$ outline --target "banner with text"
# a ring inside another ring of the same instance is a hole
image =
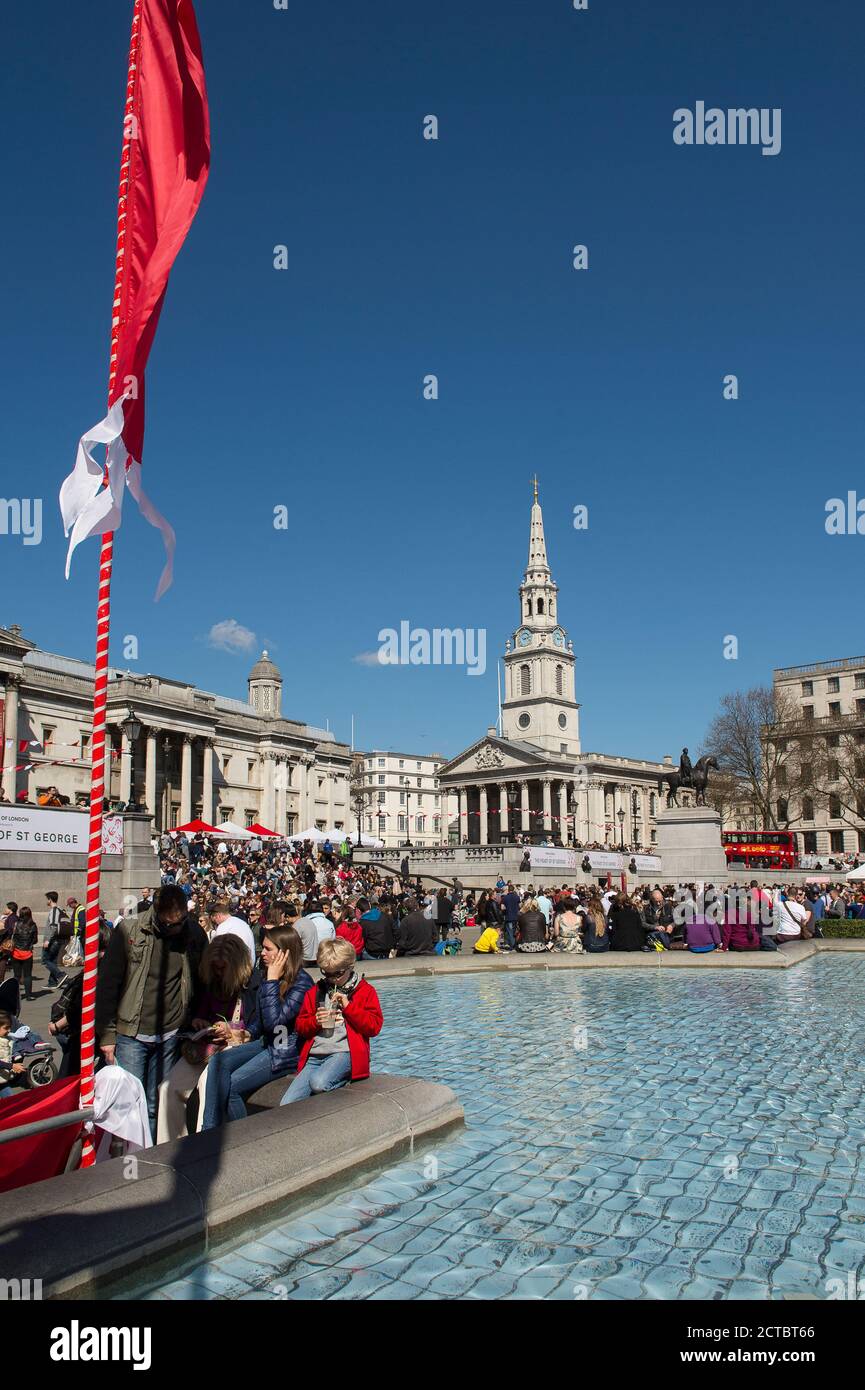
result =
[[[578,860],[576,851],[562,848],[548,847],[531,847],[530,852],[530,862],[532,870],[543,868],[552,868],[572,871],[576,869]]]
[[[86,854],[88,849],[89,829],[89,814],[85,811],[68,811],[12,805],[0,807],[0,850],[14,850],[18,852],[57,852]],[[107,816],[103,819],[102,848],[104,854],[122,854],[124,846],[123,821],[121,816]]]

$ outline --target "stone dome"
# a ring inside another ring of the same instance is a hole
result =
[[[266,648],[259,659],[253,667],[248,678],[250,681],[257,680],[272,680],[281,682],[282,678],[279,670],[269,658]]]

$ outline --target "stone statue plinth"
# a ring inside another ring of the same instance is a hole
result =
[[[723,881],[727,872],[726,857],[721,843],[720,816],[714,808],[701,806],[667,808],[658,814],[656,851],[661,856],[663,877],[668,883],[699,881],[710,882]]]

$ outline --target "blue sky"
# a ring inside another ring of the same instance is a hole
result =
[[[179,533],[175,586],[157,606],[151,601],[162,562],[160,541],[127,501],[115,562],[112,661],[239,696],[259,647],[267,645],[284,673],[284,712],[348,735],[353,712],[361,745],[456,753],[496,718],[495,654],[514,627],[528,540],[531,475],[537,471],[561,619],[574,640],[584,748],[647,757],[697,746],[723,692],[769,680],[772,667],[859,653],[863,537],[825,534],[825,501],[865,487],[863,472],[863,9],[855,0],[729,0],[724,4],[592,0],[586,13],[561,0],[331,1],[277,12],[264,0],[197,0],[211,102],[213,161],[204,205],[175,267],[149,368],[145,486]],[[8,64],[0,101],[5,185],[2,494],[44,498],[43,544],[0,535],[1,616],[46,648],[92,658],[97,543],[79,548],[68,584],[56,496],[81,432],[104,413],[117,168],[131,3],[92,0],[85,6],[8,6],[3,22]],[[353,660],[404,618],[416,626],[487,628],[489,667],[482,679],[452,668],[369,668]],[[782,150],[673,145],[673,111],[696,104],[782,108]],[[252,650],[214,650],[207,634],[228,619],[256,634]],[[574,244],[589,245],[589,271],[571,269]],[[139,662],[122,661],[123,635],[139,637]],[[738,374],[740,400],[722,400],[724,374]],[[440,399],[421,399],[425,374],[439,376]],[[288,245],[289,269],[273,270],[273,245]],[[441,123],[437,143],[420,135],[429,112]],[[574,505],[589,507],[588,531],[572,528]],[[738,636],[739,660],[723,660],[724,635]],[[273,507],[288,506],[288,530],[273,529]]]

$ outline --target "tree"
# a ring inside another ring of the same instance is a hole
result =
[[[752,803],[764,829],[786,828],[801,817],[803,797],[825,798],[826,756],[825,741],[810,732],[792,696],[771,686],[724,695],[720,711],[711,722],[705,740],[706,746],[716,757],[723,772],[738,780],[746,799]]]

